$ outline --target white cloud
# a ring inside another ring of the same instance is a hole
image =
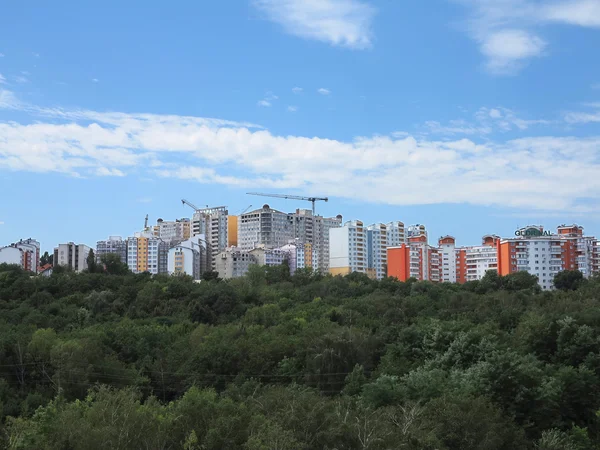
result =
[[[1,74],[0,75],[0,84],[5,84],[6,82],[6,81],[5,77]]]
[[[22,84],[29,82],[29,80],[26,76],[22,75],[19,75],[14,77],[15,82]]]
[[[572,112],[565,115],[565,119],[568,123],[575,124],[596,123],[600,123],[600,111],[594,113]]]
[[[512,30],[502,30],[488,35],[482,43],[481,48],[482,53],[487,57],[487,67],[490,72],[497,74],[510,74],[514,73],[522,68],[525,61],[533,57],[541,55],[546,45],[542,39],[523,30]]]
[[[500,111],[496,109],[491,109],[489,112],[489,116],[492,118],[497,119],[502,117],[502,115]]]
[[[20,103],[13,93],[10,91],[0,88],[0,109],[14,109],[19,107]]]
[[[323,95],[328,95],[332,92],[328,89],[324,88],[320,88],[316,91],[320,94]]]
[[[298,94],[303,92],[303,88],[299,87],[295,87],[291,89],[294,94]]]
[[[279,98],[276,94],[275,96],[270,90],[266,94],[264,99],[260,100],[257,104],[260,106],[264,107],[268,107],[272,106],[273,101],[278,99]]]
[[[290,112],[295,112],[299,109],[297,108],[299,107],[291,105],[287,107],[287,110]]]
[[[91,81],[95,83],[97,83],[100,81],[96,78],[93,78]]]
[[[345,141],[321,137],[283,136],[246,124],[206,118],[42,108],[9,102],[9,107],[16,107],[36,117],[23,123],[0,121],[0,170],[61,173],[73,176],[122,176],[135,169],[137,176],[176,178],[208,184],[257,189],[264,188],[295,190],[299,193],[318,192],[328,196],[396,205],[463,203],[553,211],[569,210],[588,211],[589,199],[600,197],[600,137],[528,137],[516,140],[479,142],[469,139],[440,140],[432,138],[419,138],[403,133],[387,136],[358,137]],[[399,178],[406,185],[420,187],[409,195],[398,187]],[[508,120],[509,111],[498,107],[501,117],[494,121]],[[491,120],[490,109],[482,109],[477,113]]]
[[[35,52],[32,52],[32,55],[37,58],[41,57],[40,56],[40,54]]]
[[[564,118],[567,123],[575,124],[600,123],[600,102],[591,102],[589,103],[585,103],[582,105],[592,109],[596,110],[592,112],[569,112],[565,114]]]
[[[515,112],[510,109],[502,107],[491,108],[481,107],[474,115],[471,121],[463,119],[451,120],[446,124],[442,124],[437,121],[428,121],[424,124],[430,133],[445,135],[455,135],[459,134],[468,135],[487,135],[494,132],[523,131],[534,125],[548,125],[554,122],[544,119],[524,119],[519,117]]]
[[[0,57],[4,57],[5,55],[6,54],[0,53]]]
[[[557,24],[586,27],[600,27],[600,2],[596,0],[558,0],[548,1],[526,0],[453,0],[470,8],[470,16],[466,23],[466,28],[471,37],[479,44],[481,53],[486,57],[486,67],[492,73],[502,75],[513,75],[526,66],[530,58],[545,56],[548,44],[539,34],[539,30],[545,26]]]
[[[253,0],[253,4],[260,10],[264,12],[268,19],[282,26],[287,33],[300,37],[324,42],[334,46],[338,46],[356,49],[366,49],[372,45],[372,20],[375,14],[375,9],[364,1],[358,0]]]
[[[591,87],[594,90],[600,90],[600,83],[594,83],[596,84],[592,84]]]
[[[4,225],[5,222],[4,221],[0,221],[0,225]]]
[[[543,14],[543,18],[548,21],[586,27],[600,27],[600,2],[597,0],[579,0],[565,1],[561,1],[547,4],[542,7]]]
[[[122,177],[126,175],[120,170],[115,168],[107,168],[102,166],[102,167],[97,168],[96,173],[99,176],[113,176]]]

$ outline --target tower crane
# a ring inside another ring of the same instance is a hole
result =
[[[148,214],[146,214],[145,219],[144,231],[146,231],[148,228],[148,221],[149,217]]]
[[[181,199],[182,204],[184,205],[186,204],[192,208],[196,211],[200,209],[201,208],[199,208],[187,200],[185,199]]]
[[[323,201],[328,202],[328,197],[309,197],[292,195],[282,194],[275,194],[259,193],[251,192],[247,195],[254,195],[268,197],[281,198],[286,199],[299,200],[310,201],[312,204],[312,210],[314,216],[315,214],[315,201]]]
[[[186,206],[186,204],[192,208],[197,212],[211,213],[216,212],[220,212],[222,213],[227,211],[227,206],[224,206],[210,207],[206,204],[206,208],[199,208],[195,205],[185,199],[181,199],[182,204]]]
[[[249,205],[248,207],[241,211],[238,215],[240,215],[244,214],[251,208],[252,208],[253,205]]]

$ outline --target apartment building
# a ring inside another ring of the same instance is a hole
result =
[[[204,238],[190,238],[175,245],[168,250],[167,263],[167,270],[170,275],[188,275],[192,277],[196,280],[200,279],[203,273],[208,270],[210,266],[210,262],[207,257],[208,254]]]
[[[393,221],[386,224],[386,247],[397,247],[407,243],[407,232],[404,223],[400,221]]]
[[[38,271],[40,255],[40,244],[37,240],[30,238],[26,239],[22,239],[5,247],[0,248],[0,263],[17,264],[25,270],[35,273],[39,272]]]
[[[410,226],[406,228],[406,239],[411,238],[409,237],[423,236],[427,237],[427,233],[425,225],[420,224],[416,224]]]
[[[193,216],[192,223],[192,237],[200,235],[204,235],[207,242],[207,246],[211,259],[211,266],[214,271],[216,267],[216,261],[217,255],[228,247],[228,223],[229,217],[227,207],[221,206],[196,210]]]
[[[268,248],[277,248],[285,245],[295,237],[295,225],[293,216],[271,208],[267,203],[262,208],[242,214],[239,218],[238,223],[238,245],[240,249],[249,251],[262,245]]]
[[[96,250],[95,254],[97,263],[100,263],[103,255],[110,254],[115,254],[119,256],[122,263],[127,264],[127,241],[120,236],[109,236],[107,240],[98,241],[96,246]]]
[[[458,250],[456,247],[456,239],[452,236],[443,236],[438,241],[438,247],[441,260],[441,277],[440,281],[453,283],[457,282],[457,257],[456,257]]]
[[[294,239],[302,243],[311,245],[310,250],[311,253],[310,258],[305,258],[305,261],[315,270],[325,273],[329,272],[329,229],[340,227],[342,222],[342,216],[330,217],[324,217],[317,215],[313,215],[312,210],[306,209],[297,209],[295,213],[290,213],[294,226]]]
[[[76,244],[72,242],[60,244],[54,249],[54,257],[53,261],[55,267],[59,265],[67,267],[76,272],[80,272],[88,268],[87,261],[89,254],[92,249],[88,246],[83,244]]]
[[[186,240],[190,238],[192,233],[192,225],[190,219],[186,218],[179,219],[172,221],[165,221],[159,218],[156,225],[152,227],[152,234],[156,237],[161,239],[164,241],[172,244]]]
[[[485,275],[488,270],[492,270],[497,271],[498,263],[498,245],[500,241],[500,237],[495,235],[487,235],[483,237],[482,245],[478,246],[470,246],[457,248],[455,256],[456,274],[456,282],[463,283],[470,281],[480,280]]]
[[[503,276],[519,271],[526,271],[538,277],[540,286],[544,289],[553,289],[553,277],[562,270],[580,270],[586,279],[593,273],[598,271],[597,260],[598,244],[596,238],[583,235],[583,227],[576,225],[562,225],[557,228],[557,234],[553,234],[544,230],[542,226],[532,225],[517,230],[515,238],[501,239],[498,248],[498,273]]]
[[[380,223],[378,224],[373,224],[366,227],[366,243],[367,273],[371,278],[381,280],[387,276],[387,225]]]
[[[408,238],[408,243],[397,247],[387,247],[388,271],[387,269],[388,276],[395,277],[404,282],[410,278],[414,278],[421,281],[428,280],[426,281],[438,282],[442,281],[442,265],[443,251],[439,248],[430,246],[427,241],[427,235],[420,228]]]
[[[354,272],[367,273],[367,242],[366,231],[363,222],[358,220],[347,221],[342,227],[330,228],[329,233],[330,248],[329,261],[329,270],[332,275],[346,275]]]
[[[248,250],[244,250],[238,247],[230,247],[219,254],[216,259],[216,270],[221,278],[226,279],[235,278],[243,276],[248,272],[250,265],[257,264],[256,257],[250,254]]]
[[[249,251],[249,253],[254,259],[255,264],[262,266],[275,266],[280,265],[287,261],[290,268],[290,273],[292,276],[296,269],[296,257],[297,247],[293,244],[288,244],[278,248],[267,248],[266,246],[262,245]]]
[[[169,244],[156,237],[150,232],[136,232],[133,237],[127,238],[127,264],[130,270],[134,273],[139,273],[148,272],[152,274],[168,273],[168,256]]]

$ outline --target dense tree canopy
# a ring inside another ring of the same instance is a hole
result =
[[[0,265],[0,449],[262,449],[373,449],[507,449],[597,449],[600,438],[600,279],[579,280],[567,289],[541,293],[533,277],[521,272],[504,278],[490,273],[480,281],[460,285],[386,279],[378,282],[358,273],[336,278],[301,269],[290,277],[289,267],[253,268],[247,277],[224,281],[209,273],[199,284],[190,278],[130,274],[120,260],[109,255],[91,272],[79,274],[58,269],[49,277],[34,277],[15,266]]]

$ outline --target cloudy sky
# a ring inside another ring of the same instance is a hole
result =
[[[128,235],[140,228],[147,213],[151,221],[189,216],[192,211],[181,204],[181,197],[203,206],[229,205],[231,214],[266,202],[287,212],[310,204],[248,196],[248,191],[327,196],[331,201],[317,205],[320,213],[373,223],[395,220],[427,224],[432,240],[443,234],[454,234],[461,244],[477,244],[484,233],[512,235],[517,227],[533,223],[552,228],[561,223],[580,223],[591,234],[600,234],[600,0],[434,0],[426,2],[394,2],[387,0],[226,0],[219,2],[172,1],[38,2],[9,2],[2,8],[0,38],[0,246],[22,237],[38,237],[46,250],[67,239],[91,245],[109,235]]]

